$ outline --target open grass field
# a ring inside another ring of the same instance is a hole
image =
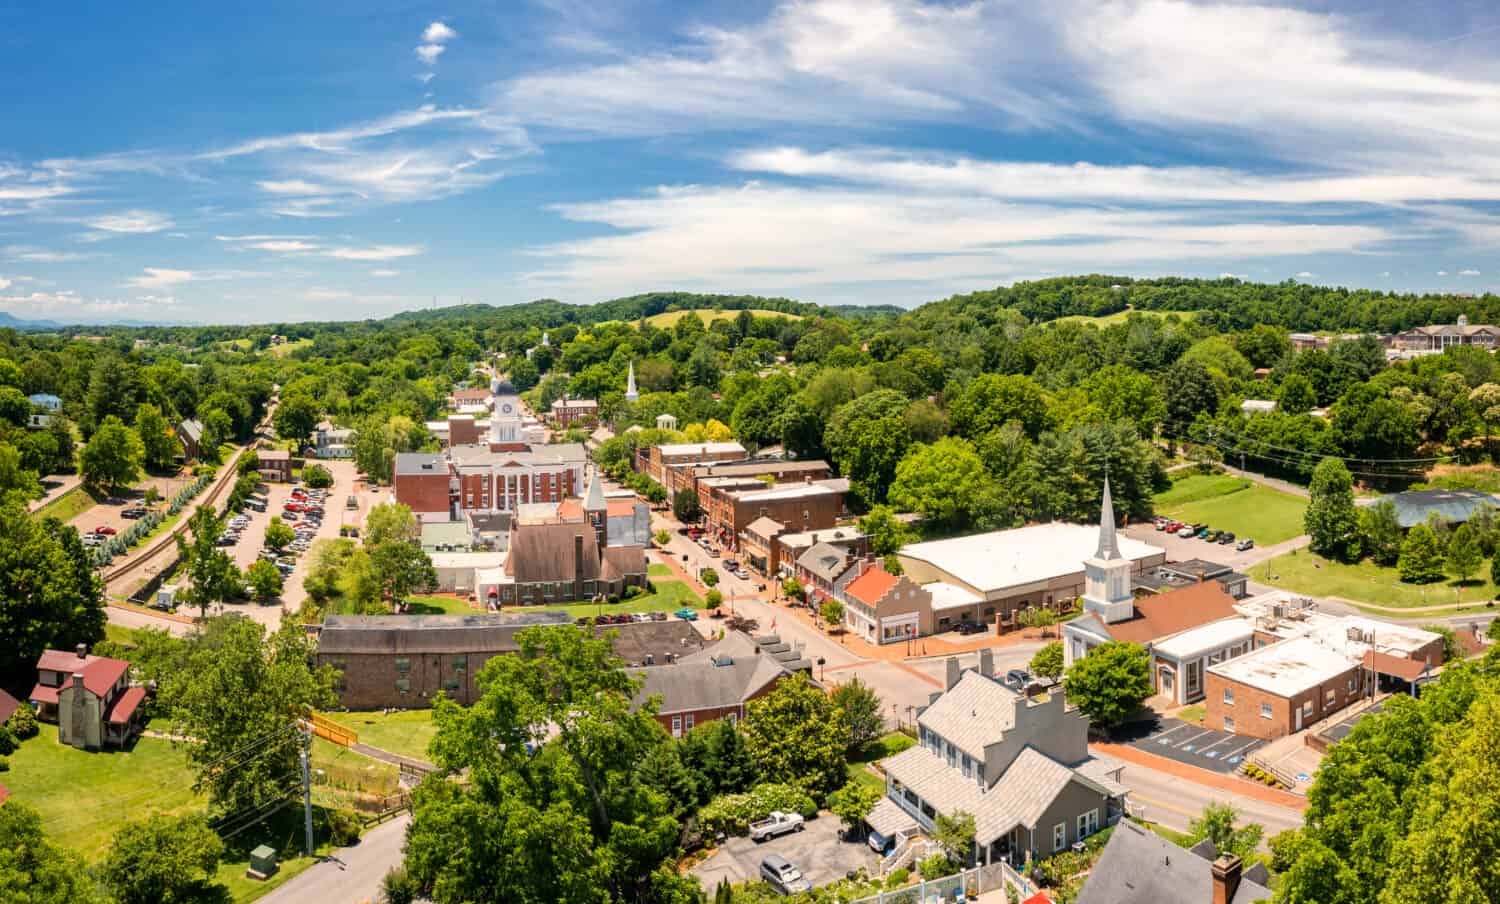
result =
[[[72,488],[36,511],[33,515],[38,518],[54,517],[66,523],[97,505],[100,501],[81,486]]]
[[[1399,608],[1481,603],[1495,599],[1500,591],[1489,579],[1488,568],[1483,568],[1462,587],[1453,579],[1422,585],[1402,583],[1395,568],[1379,566],[1368,560],[1353,564],[1334,562],[1303,549],[1274,558],[1249,570],[1251,580],[1315,596],[1334,596],[1358,603],[1362,602],[1384,607]],[[1420,613],[1426,618],[1440,613]]]
[[[702,608],[703,601],[685,582],[673,580],[653,580],[657,592],[615,604],[587,602],[548,606],[509,607],[507,611],[563,611],[573,618],[594,616],[604,613],[612,614],[660,611],[671,612],[684,607]]]
[[[23,743],[10,758],[11,769],[3,775],[14,800],[40,812],[45,830],[50,839],[75,851],[92,864],[106,856],[111,839],[122,824],[160,814],[172,815],[206,811],[207,799],[192,793],[193,776],[182,747],[164,739],[140,738],[129,751],[84,752],[58,742],[56,725],[42,724],[38,736]],[[250,902],[302,872],[316,860],[298,855],[303,839],[300,808],[289,807],[264,823],[225,840],[229,850],[217,876],[235,902]],[[398,789],[397,769],[316,739],[313,752],[314,806],[350,806],[355,798],[387,795]],[[282,851],[281,872],[266,883],[244,878],[249,849],[266,842]],[[320,853],[327,852],[326,833],[320,839]]]
[[[1307,503],[1306,499],[1227,475],[1192,475],[1175,482],[1173,487],[1153,498],[1156,514],[1191,522],[1208,524],[1217,529],[1231,531],[1241,538],[1248,537],[1263,546],[1282,542],[1303,534],[1303,517]]]
[[[290,354],[295,350],[312,345],[312,340],[304,338],[285,343],[281,345],[269,347],[267,353],[276,357],[284,357]]]
[[[1181,311],[1169,312],[1149,310],[1136,311],[1128,309],[1102,316],[1070,315],[1049,322],[1056,323],[1073,322],[1091,323],[1102,328],[1111,325],[1125,322],[1130,314],[1135,313],[1164,319],[1168,314],[1174,314],[1180,319],[1186,321],[1194,319],[1197,315],[1197,311]]]
[[[662,577],[669,578],[673,575],[673,571],[669,566],[659,563],[652,563],[648,565],[648,577],[654,578]]]
[[[466,600],[451,596],[436,595],[415,598],[408,601],[408,614],[473,614],[481,611]]]
[[[361,742],[405,756],[427,760],[427,746],[436,731],[430,708],[386,713],[375,711],[353,711],[345,713],[329,713],[329,718],[356,731]]]
[[[705,325],[715,320],[732,319],[738,316],[739,310],[724,311],[712,309],[696,309],[691,311],[672,311],[659,314],[646,318],[647,322],[656,328],[667,328],[672,326],[683,317],[695,313]],[[797,315],[761,309],[750,309],[754,317],[774,318],[779,317],[795,320],[801,318]]]

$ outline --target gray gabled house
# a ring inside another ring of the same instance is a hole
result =
[[[956,658],[949,660],[946,685],[917,716],[920,744],[882,762],[887,774],[887,796],[871,814],[870,825],[887,838],[932,830],[938,815],[970,814],[975,818],[975,857],[984,864],[1003,859],[1015,864],[1056,854],[1122,817],[1126,792],[1118,780],[1123,766],[1115,761],[1090,757],[1087,745],[1088,719],[1075,708],[1068,707],[1060,689],[1031,696],[1006,688],[994,675],[991,655],[982,650],[979,670],[960,671]]]
[[[1269,872],[1260,863],[1244,871],[1240,858],[1231,855],[1219,856],[1212,843],[1205,840],[1191,849],[1180,848],[1141,826],[1127,821],[1116,827],[1076,900],[1076,904],[1251,904],[1272,899]]]

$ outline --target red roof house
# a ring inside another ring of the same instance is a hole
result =
[[[38,680],[29,697],[40,719],[58,723],[60,742],[81,748],[96,749],[106,746],[125,746],[143,725],[145,689],[129,686],[129,661],[88,654],[86,646],[80,645],[74,654],[55,650],[46,650],[37,662]]]

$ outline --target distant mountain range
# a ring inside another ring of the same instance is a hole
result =
[[[23,331],[48,330],[60,328],[63,324],[45,320],[27,320],[16,317],[8,312],[0,311],[0,328],[11,328]]]
[[[47,331],[58,330],[70,327],[128,327],[132,328],[174,326],[194,326],[199,324],[189,321],[116,319],[82,322],[61,322],[50,320],[32,320],[19,318],[7,312],[0,311],[0,328],[11,328],[20,331]]]

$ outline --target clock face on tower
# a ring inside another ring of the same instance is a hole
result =
[[[513,411],[513,407],[510,403],[506,403],[502,405],[502,409],[503,413],[509,414]]]

